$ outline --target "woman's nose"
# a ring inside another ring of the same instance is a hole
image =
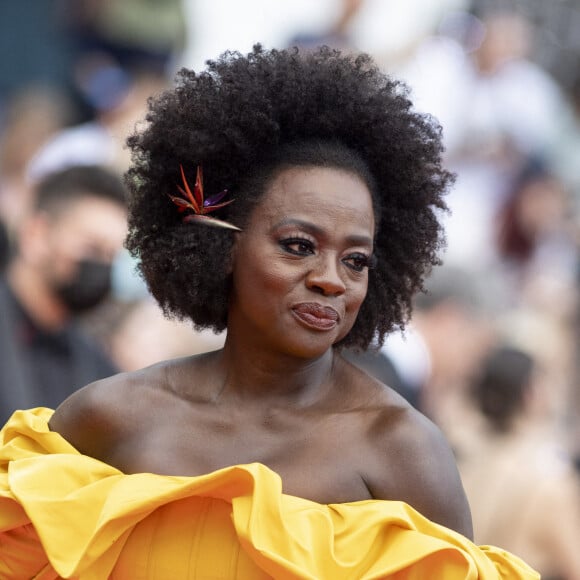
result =
[[[320,256],[315,262],[313,266],[307,275],[306,282],[307,287],[314,291],[327,296],[340,295],[345,292],[346,286],[340,274],[339,267],[334,257],[328,257]]]

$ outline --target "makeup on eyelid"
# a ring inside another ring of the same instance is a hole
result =
[[[301,235],[295,235],[279,239],[278,243],[284,251],[297,256],[306,256],[315,254],[316,246],[314,241]],[[361,272],[366,268],[371,267],[373,257],[363,252],[359,252],[355,251],[347,254],[340,259],[349,268],[356,272]],[[302,246],[302,248],[294,248],[291,246]],[[352,260],[356,263],[350,263],[346,260]]]

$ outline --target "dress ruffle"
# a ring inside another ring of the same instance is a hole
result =
[[[163,554],[164,546],[140,545],[129,538],[169,506],[181,506],[172,513],[187,513],[188,504],[204,502],[204,518],[211,518],[212,505],[227,514],[220,521],[224,533],[217,533],[215,549],[199,550],[198,558],[214,559],[232,549],[218,543],[234,542],[241,558],[233,573],[211,578],[342,579],[356,580],[385,578],[402,579],[444,578],[450,580],[485,578],[536,579],[540,576],[514,555],[490,546],[478,547],[459,534],[430,521],[403,502],[372,500],[326,505],[283,494],[280,477],[261,463],[238,465],[196,477],[163,476],[145,473],[127,475],[101,461],[82,455],[47,426],[52,410],[42,408],[16,412],[0,433],[0,578],[75,578],[97,580],[110,577],[141,578],[168,578],[146,570],[139,576],[119,575],[127,549],[134,555],[153,549]],[[208,578],[189,564],[186,572],[175,569],[175,578]],[[173,550],[167,553],[166,571],[180,563]],[[211,569],[211,559],[205,568]]]

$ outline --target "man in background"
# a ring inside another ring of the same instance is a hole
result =
[[[126,230],[126,203],[124,186],[117,174],[98,166],[79,166],[51,174],[38,184],[32,209],[18,228],[14,255],[0,281],[0,424],[4,422],[14,410],[39,406],[55,407],[74,391],[92,381],[114,374],[117,370],[97,344],[88,337],[77,323],[79,315],[97,306],[109,293],[111,282],[111,264],[122,246]]]

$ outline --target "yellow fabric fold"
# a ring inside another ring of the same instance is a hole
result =
[[[123,577],[135,580],[142,578],[209,578],[203,570],[220,569],[213,578],[339,579],[406,579],[443,578],[450,580],[485,578],[535,579],[540,577],[517,557],[493,547],[477,547],[461,535],[427,520],[404,502],[368,500],[344,504],[324,505],[282,493],[281,477],[260,463],[228,467],[200,477],[175,477],[143,473],[127,475],[102,462],[80,454],[59,435],[48,430],[49,408],[16,412],[0,433],[0,578],[12,578],[23,561],[29,566],[21,577],[98,579]],[[130,564],[141,557],[143,571],[124,575]],[[201,550],[197,534],[214,533]],[[229,559],[222,567],[211,563],[222,554]]]

